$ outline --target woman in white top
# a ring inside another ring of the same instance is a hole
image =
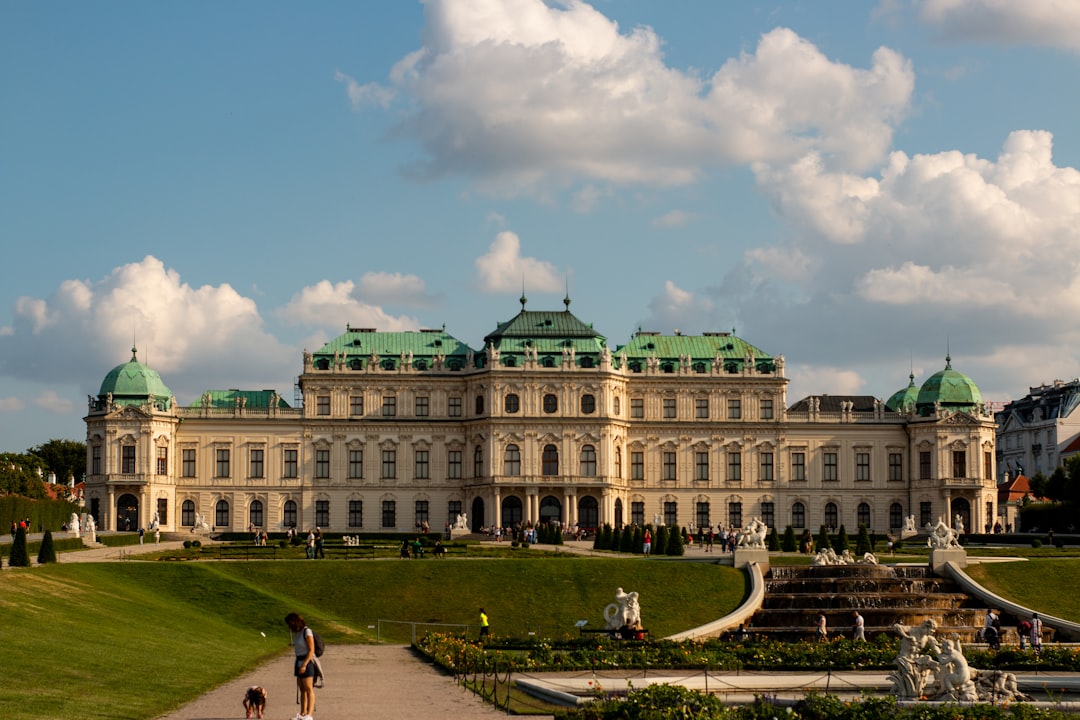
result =
[[[292,720],[313,720],[312,715],[315,703],[314,680],[316,673],[315,646],[313,632],[306,624],[305,620],[298,613],[290,613],[285,617],[285,622],[291,633],[295,656],[294,674],[296,678],[300,699],[300,711]]]

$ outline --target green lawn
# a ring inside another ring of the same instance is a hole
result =
[[[4,652],[5,680],[0,687],[0,705],[6,708],[5,720],[64,718],[153,718],[283,651],[289,641],[281,618],[295,608],[330,642],[373,642],[377,619],[475,625],[480,604],[488,610],[495,635],[560,637],[573,634],[575,621],[586,618],[594,628],[603,624],[602,611],[619,586],[640,592],[644,624],[658,637],[718,618],[737,606],[746,592],[744,576],[732,569],[709,564],[636,559],[613,560],[561,556],[551,559],[383,561],[139,562],[58,565],[5,571],[0,578],[0,615],[4,623]],[[386,626],[392,641],[405,642],[410,638],[405,626]]]
[[[968,566],[964,571],[977,582],[997,594],[1034,610],[1075,622],[1080,622],[1080,593],[1076,592],[1080,584],[1080,561],[1073,559],[1045,559],[1037,557],[1023,562],[986,563]]]

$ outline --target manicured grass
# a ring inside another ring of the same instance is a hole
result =
[[[1057,560],[1036,558],[1025,562],[1004,562],[969,565],[964,571],[977,582],[999,595],[1037,611],[1075,622],[1080,622],[1080,593],[1076,592],[1080,584],[1080,561],[1067,559]]]
[[[329,643],[374,641],[374,631],[367,628],[378,619],[474,624],[480,604],[487,608],[495,635],[571,636],[579,618],[601,627],[603,606],[613,601],[616,586],[640,592],[643,620],[656,637],[718,618],[739,604],[746,590],[742,573],[709,564],[636,559],[615,560],[561,557],[549,559],[512,560],[368,561],[138,562],[54,565],[3,572],[0,611],[4,626],[5,677],[0,692],[6,720],[65,718],[153,718],[286,650],[288,638],[281,618],[290,610],[300,611]],[[392,641],[408,641],[405,626],[394,626]]]

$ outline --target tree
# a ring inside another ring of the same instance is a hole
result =
[[[779,537],[776,528],[772,528],[768,536],[767,545],[768,550],[775,552],[781,549]]]
[[[610,524],[604,524],[604,526],[597,531],[594,541],[593,549],[598,550],[602,550],[609,549],[612,530]]]
[[[52,439],[42,445],[27,450],[27,454],[41,458],[47,470],[54,472],[58,483],[65,484],[70,476],[78,483],[86,473],[86,465],[87,447],[85,442],[57,439]]]
[[[46,530],[38,553],[37,562],[40,564],[44,564],[57,561],[51,530]]]
[[[9,453],[0,453],[0,494],[18,495],[31,498],[45,498],[46,494],[42,480],[45,470],[43,461],[35,456],[25,454]]]
[[[798,542],[793,527],[787,524],[780,548],[785,552],[795,552],[798,548]]]
[[[1049,479],[1040,471],[1029,479],[1029,486],[1032,495],[1038,498],[1049,498],[1048,491]]]
[[[643,554],[643,549],[644,537],[642,529],[639,527],[635,526],[633,536],[633,552],[639,554]]]
[[[625,553],[632,553],[634,550],[634,533],[632,527],[626,524],[623,529],[620,540],[618,550]]]
[[[666,526],[662,524],[657,527],[653,538],[651,555],[664,555],[666,551],[668,531]]]
[[[30,561],[28,553],[27,544],[26,530],[20,525],[17,530],[9,559],[9,567],[26,567],[30,566]]]

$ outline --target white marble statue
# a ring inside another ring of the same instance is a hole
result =
[[[905,519],[904,532],[909,532],[913,533],[917,532],[915,520],[915,516],[913,515],[908,515]]]
[[[738,547],[747,548],[762,549],[766,549],[766,538],[769,530],[768,526],[759,519],[754,517],[750,521],[740,534],[737,544]]]
[[[96,523],[92,515],[86,514],[83,521],[83,530],[91,543],[97,542],[96,535]]]
[[[921,698],[927,685],[931,682],[936,661],[934,657],[941,652],[941,648],[934,636],[936,625],[933,620],[929,619],[917,626],[911,627],[898,623],[893,625],[893,629],[901,638],[900,648],[897,656],[894,660],[895,670],[889,674],[893,692],[900,700],[915,700]],[[925,653],[928,648],[934,656]]]
[[[464,530],[468,530],[468,521],[466,513],[461,513],[457,515],[455,520],[454,529]]]
[[[159,523],[159,516],[157,512],[155,512],[152,517],[149,528],[151,530],[157,530]]]
[[[958,512],[954,517],[953,528],[959,536],[965,533],[965,528],[962,517]]]
[[[72,513],[70,517],[68,529],[73,533],[76,538],[80,537],[80,523],[78,514]]]
[[[975,684],[972,680],[972,673],[967,661],[963,654],[960,639],[945,639],[941,651],[937,654],[935,671],[939,687],[939,698],[943,700],[950,700],[960,702],[978,702],[978,697]]]
[[[959,535],[955,529],[948,527],[943,518],[939,518],[937,525],[932,527],[928,523],[929,536],[927,542],[928,547],[936,549],[960,548]]]
[[[615,593],[616,603],[609,604],[603,611],[607,629],[616,630],[622,627],[640,627],[641,619],[639,601],[639,594],[635,592],[626,593],[620,586]]]
[[[829,566],[842,564],[840,557],[835,552],[831,547],[819,549],[812,560],[812,565],[817,566]]]
[[[196,512],[194,525],[191,530],[191,533],[202,532],[210,532],[211,528],[203,515]]]

